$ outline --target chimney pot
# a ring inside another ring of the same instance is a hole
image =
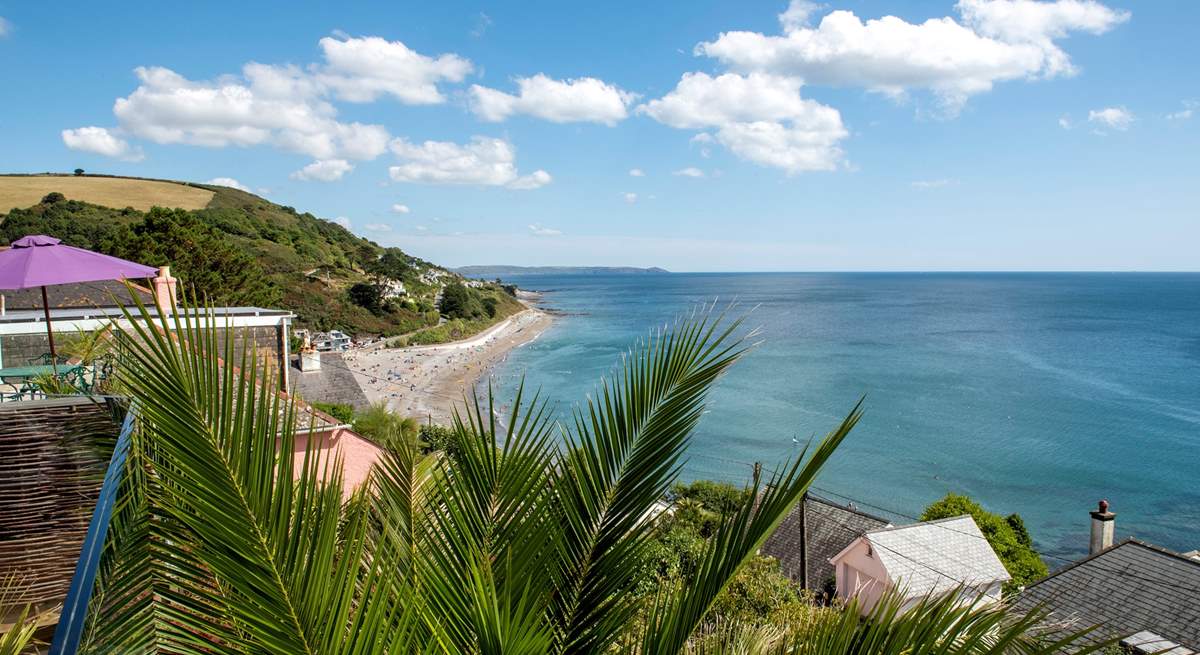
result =
[[[1089,546],[1089,555],[1098,553],[1112,546],[1116,514],[1109,511],[1109,504],[1107,500],[1100,500],[1098,504],[1098,510],[1090,513],[1092,519]]]
[[[156,305],[161,313],[165,314],[171,311],[173,307],[177,305],[177,286],[178,280],[170,275],[170,266],[160,266],[156,277],[151,279],[151,288]]]

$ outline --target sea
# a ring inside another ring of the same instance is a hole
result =
[[[702,306],[714,304],[758,331],[757,344],[712,390],[707,411],[692,436],[681,478],[747,482],[757,461],[767,470],[798,454],[805,443],[831,430],[864,397],[865,416],[819,476],[815,492],[900,523],[911,522],[931,502],[950,492],[966,494],[999,514],[1019,513],[1050,565],[1086,554],[1091,512],[1101,498],[1110,501],[1119,538],[1133,536],[1180,552],[1200,548],[1200,274],[1052,273],[699,273],[526,276],[506,280],[543,293],[541,303],[562,315],[541,337],[511,353],[489,380],[500,399],[510,398],[520,381],[549,400],[558,416],[566,419],[635,342]]]

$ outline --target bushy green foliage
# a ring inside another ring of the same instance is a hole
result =
[[[382,290],[379,285],[365,282],[360,282],[351,286],[348,291],[348,296],[353,303],[376,314],[383,310],[383,297]]]
[[[751,498],[749,491],[727,483],[702,480],[688,484],[676,483],[671,492],[672,512],[659,518],[656,532],[643,548],[639,559],[640,575],[639,592],[651,597],[667,585],[678,584],[692,576],[700,565],[709,539],[718,531],[721,518],[736,511]],[[745,625],[766,625],[784,628],[817,608],[800,588],[782,573],[777,559],[757,555],[747,563],[718,597],[707,620],[711,623],[734,622]]]
[[[719,482],[707,480],[698,480],[689,484],[677,483],[672,487],[672,497],[678,499],[684,498],[698,501],[705,507],[718,514],[729,514],[739,509],[750,500],[749,491],[726,482]]]
[[[1020,516],[1015,513],[1005,517],[987,511],[978,503],[964,495],[949,493],[944,497],[928,506],[922,515],[920,520],[927,521],[960,516],[966,514],[972,517],[1013,579],[1005,585],[1004,593],[1010,593],[1048,575],[1048,569],[1033,546],[1031,538]]]
[[[377,402],[355,414],[352,426],[354,431],[382,446],[391,449],[406,447],[413,451],[419,450],[420,446],[419,437],[420,427],[415,419],[402,416],[389,410],[384,402]]]
[[[442,315],[451,319],[471,319],[483,317],[484,312],[481,302],[469,289],[460,283],[455,282],[447,285],[443,288],[438,308]]]
[[[453,430],[447,427],[430,423],[420,427],[419,436],[424,452],[443,452],[452,457],[457,457],[459,446]]]
[[[316,409],[332,416],[342,422],[348,424],[353,421],[354,414],[354,410],[351,405],[343,403],[333,403],[316,401],[309,403]]]
[[[409,257],[398,248],[386,248],[380,256],[366,267],[368,273],[376,277],[399,281],[403,281],[411,277],[413,269],[409,262]]]
[[[737,574],[725,591],[717,599],[710,613],[724,621],[747,625],[766,625],[786,627],[800,623],[807,614],[818,610],[809,594],[801,589],[781,572],[778,560],[767,556],[755,556]]]
[[[99,245],[104,252],[152,266],[171,265],[173,274],[183,281],[184,286],[211,303],[225,305],[278,306],[282,294],[273,282],[268,280],[258,260],[190,211],[155,207],[148,212],[140,223],[119,226]]]

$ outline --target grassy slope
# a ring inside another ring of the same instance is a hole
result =
[[[114,208],[145,206],[145,199],[138,195],[151,188],[168,187],[180,188],[179,198],[196,191],[212,195],[204,208],[195,210],[196,215],[257,258],[269,278],[283,291],[282,306],[298,314],[300,323],[321,329],[339,328],[354,334],[402,334],[427,325],[428,317],[415,310],[400,310],[375,314],[350,302],[345,291],[353,284],[368,280],[362,268],[384,250],[369,240],[354,235],[337,224],[275,204],[253,194],[226,187],[148,180],[92,176],[0,176],[0,198],[33,180],[71,197],[85,187],[108,198],[109,207],[79,202],[68,204],[69,220],[60,220],[59,237],[78,246],[98,248],[105,231],[114,225],[138,223],[142,217],[141,211]],[[409,258],[415,273],[403,281],[412,294],[430,304],[437,290],[416,278],[422,270],[445,270],[418,258]],[[510,302],[500,305],[504,317],[518,310]],[[28,223],[32,214],[26,212],[23,218]],[[29,212],[45,210],[40,204]],[[61,183],[62,189],[51,188]],[[8,215],[0,214],[0,222]]]
[[[214,193],[210,190],[197,186],[154,180],[89,176],[23,175],[19,176],[0,176],[0,211],[29,207],[39,202],[41,198],[51,192],[60,192],[68,198],[102,206],[122,208],[128,206],[141,211],[148,211],[152,206],[175,207],[186,209],[202,209],[212,201]]]

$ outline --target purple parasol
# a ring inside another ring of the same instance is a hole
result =
[[[147,278],[156,275],[155,268],[75,247],[63,245],[59,239],[44,235],[30,235],[12,242],[11,248],[0,252],[0,290],[11,290],[41,287],[51,354],[57,371],[56,355],[50,323],[50,314],[45,290],[45,286],[107,280],[120,280],[128,278]]]

